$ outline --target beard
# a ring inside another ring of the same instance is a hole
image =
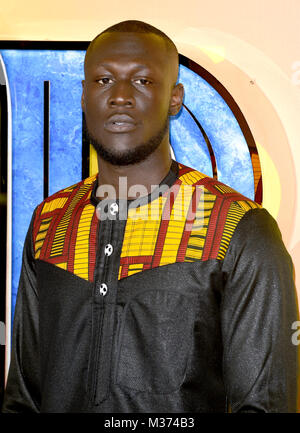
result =
[[[94,138],[87,128],[87,133],[89,141],[93,146],[97,153],[99,157],[113,165],[123,166],[128,165],[136,164],[143,161],[155,151],[159,146],[164,138],[169,126],[169,120],[168,115],[161,129],[147,141],[138,145],[133,149],[121,152],[116,150],[114,151],[108,149],[99,141]]]

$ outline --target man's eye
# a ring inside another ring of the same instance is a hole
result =
[[[151,84],[151,81],[147,79],[141,78],[140,79],[136,79],[135,82],[142,85],[147,85]]]
[[[99,84],[103,86],[104,85],[110,84],[112,81],[112,79],[107,77],[103,77],[105,78],[102,78],[96,81],[99,83]]]

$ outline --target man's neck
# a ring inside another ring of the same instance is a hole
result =
[[[153,190],[153,186],[159,185],[169,172],[172,161],[169,150],[164,156],[160,153],[159,157],[154,153],[150,155],[147,159],[139,163],[125,166],[119,166],[113,165],[103,160],[98,155],[98,165],[99,169],[97,197],[101,199],[106,198],[133,199],[149,194]],[[103,194],[107,191],[108,196]]]

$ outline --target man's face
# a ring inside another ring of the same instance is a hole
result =
[[[175,114],[179,111],[181,103],[177,98],[174,103],[174,86],[176,79],[176,71],[174,77],[174,60],[170,61],[164,42],[160,37],[150,34],[128,33],[108,33],[101,36],[88,56],[85,68],[85,80],[83,84],[82,107],[85,113],[86,122],[89,135],[99,155],[113,164],[121,165],[132,164],[144,159],[158,147],[163,142],[168,143],[168,114]]]

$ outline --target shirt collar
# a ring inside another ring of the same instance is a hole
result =
[[[172,161],[170,169],[168,173],[158,186],[158,187],[146,196],[144,196],[139,199],[131,200],[127,200],[128,206],[132,202],[138,200],[138,205],[140,206],[150,202],[159,197],[161,190],[162,185],[167,185],[165,186],[171,187],[177,179],[179,170],[178,164],[174,159]],[[97,198],[96,193],[98,186],[98,175],[93,184],[90,201],[95,207],[99,204],[100,200]],[[114,200],[118,203],[122,200],[119,199]]]

